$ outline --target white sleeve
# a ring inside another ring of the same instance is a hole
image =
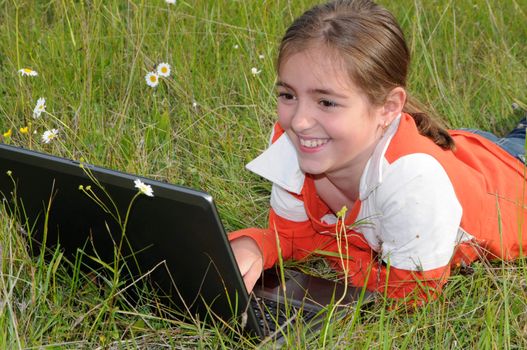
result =
[[[445,266],[449,263],[455,248],[462,212],[462,208],[457,198],[452,184],[445,170],[436,159],[429,155],[423,154],[412,154],[401,158],[390,165],[381,185],[376,190],[376,205],[382,212],[380,235],[382,259],[396,268],[417,271],[426,271]]]

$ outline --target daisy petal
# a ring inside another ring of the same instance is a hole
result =
[[[171,68],[169,64],[167,63],[159,63],[157,66],[157,74],[160,76],[164,77],[168,77],[169,76],[171,72]]]
[[[136,189],[137,187],[141,193],[146,195],[150,197],[153,197],[153,190],[151,186],[144,183],[141,180],[137,179],[133,181]]]
[[[150,72],[145,75],[145,80],[148,86],[152,87],[156,87],[159,83],[159,78],[157,73],[153,72]]]
[[[39,73],[29,68],[23,68],[19,70],[18,69],[18,73],[22,75],[23,76],[37,76],[38,74]]]
[[[46,107],[46,102],[45,98],[42,97],[37,100],[37,103],[33,111],[33,118],[39,118],[42,112],[44,112]]]
[[[58,136],[58,130],[56,129],[52,129],[44,132],[42,136],[42,142],[48,144]]]

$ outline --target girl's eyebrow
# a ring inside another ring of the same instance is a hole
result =
[[[309,88],[308,93],[313,94],[318,94],[334,96],[335,97],[344,99],[348,98],[348,96],[337,92],[331,89],[327,89],[317,88],[315,89],[310,89]],[[286,83],[282,81],[277,81],[276,86],[277,87],[283,87],[292,90],[294,90],[291,86]]]
[[[292,89],[292,87],[286,83],[282,81],[278,80],[275,85],[277,87],[282,87],[290,89]]]
[[[336,91],[329,89],[311,89],[307,91],[310,93],[318,94],[327,95],[339,98],[344,99],[348,98],[348,96],[336,92]]]

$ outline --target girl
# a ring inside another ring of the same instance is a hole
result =
[[[508,138],[486,138],[469,131],[448,131],[420,110],[408,95],[405,87],[409,60],[409,51],[399,25],[387,10],[368,0],[338,0],[310,9],[293,23],[282,40],[277,63],[278,121],[274,128],[270,147],[246,167],[272,182],[271,205],[268,229],[251,228],[234,232],[230,236],[232,247],[248,290],[252,289],[262,270],[276,264],[279,253],[286,259],[299,259],[324,251],[336,268],[344,269],[351,284],[386,293],[390,297],[402,298],[413,294],[423,299],[436,295],[446,281],[452,268],[482,258],[515,259],[527,248],[527,205],[525,166],[520,160],[525,154],[525,124],[521,124]],[[341,217],[347,228],[345,235],[337,237]],[[343,254],[343,259],[335,257],[331,252]]]

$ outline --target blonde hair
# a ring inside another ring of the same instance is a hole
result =
[[[295,20],[286,32],[281,42],[277,62],[278,71],[282,62],[293,54],[306,50],[315,45],[324,45],[328,50],[328,54],[333,54],[343,62],[353,83],[360,88],[374,105],[382,105],[390,91],[397,87],[405,88],[410,58],[409,50],[402,31],[396,20],[389,11],[370,0],[337,0],[313,7]],[[446,149],[455,149],[455,143],[444,127],[424,109],[422,105],[412,97],[408,97],[403,110],[414,118],[420,134],[430,138],[438,145]]]

